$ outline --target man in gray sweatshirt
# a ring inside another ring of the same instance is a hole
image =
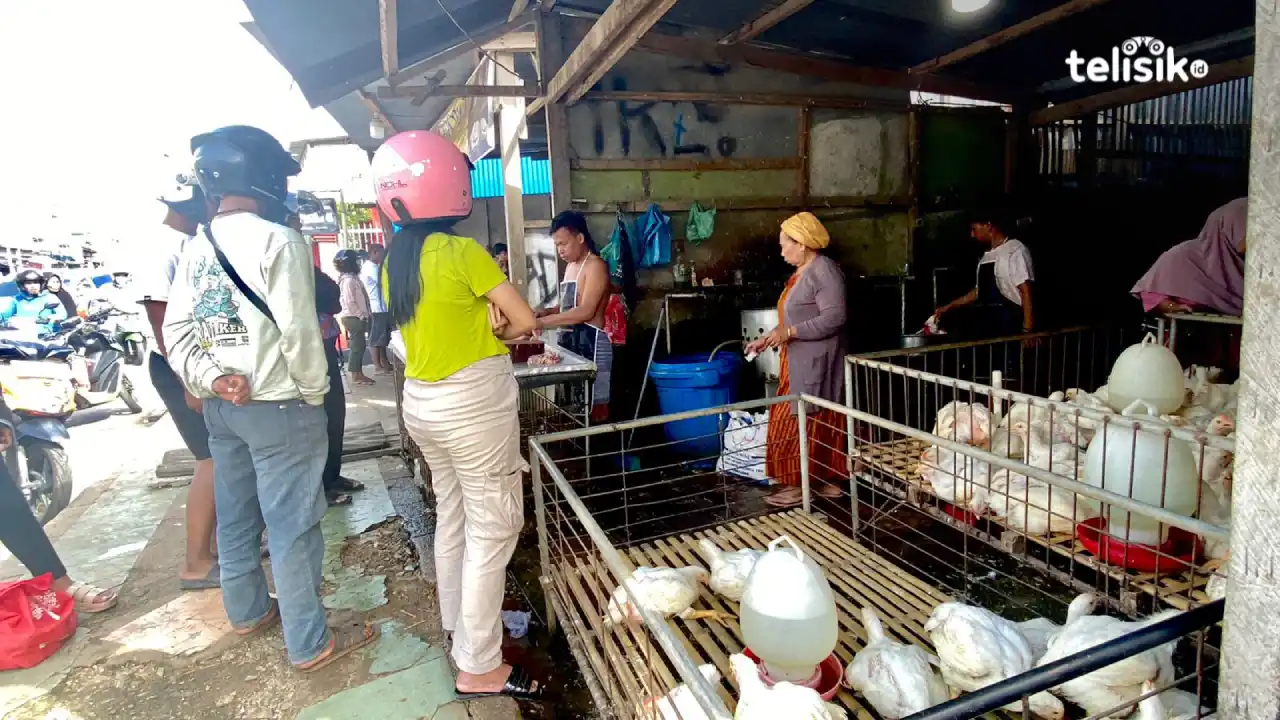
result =
[[[255,634],[281,617],[289,659],[302,671],[313,671],[373,640],[370,628],[328,628],[320,596],[324,547],[319,523],[327,507],[321,483],[327,448],[326,417],[322,404],[329,384],[328,367],[316,312],[312,251],[304,237],[284,224],[287,178],[300,172],[298,164],[272,136],[256,128],[232,125],[192,139],[196,177],[205,194],[218,202],[217,214],[185,248],[170,293],[165,323],[170,362],[191,392],[202,398],[214,465],[223,604],[238,634]],[[271,600],[261,565],[259,541],[265,523],[278,603]]]

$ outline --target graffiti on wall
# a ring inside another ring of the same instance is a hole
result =
[[[655,152],[664,157],[712,156],[731,157],[738,151],[738,141],[725,125],[726,107],[697,102],[615,101],[611,103],[593,103],[593,148],[597,157],[606,153],[610,121],[616,122],[616,130],[622,155],[629,156],[641,146],[648,153]],[[730,71],[729,65],[721,63],[677,66],[677,71],[700,74],[717,80]],[[622,92],[629,89],[625,77],[615,75],[605,83],[612,91]],[[611,118],[610,106],[616,110],[616,118]]]

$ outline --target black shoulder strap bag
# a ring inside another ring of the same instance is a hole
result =
[[[255,308],[268,318],[272,323],[276,324],[275,318],[267,305],[259,295],[249,288],[223,252],[214,237],[208,224],[203,227],[204,235],[210,243],[221,267],[237,288]]]

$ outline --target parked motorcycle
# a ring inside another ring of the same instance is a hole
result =
[[[147,341],[143,334],[118,326],[113,328],[107,327],[110,317],[128,315],[112,307],[88,315],[83,323],[70,334],[67,341],[82,359],[73,361],[73,365],[84,362],[83,374],[76,388],[75,398],[77,407],[83,409],[104,404],[120,398],[134,415],[143,410],[137,399],[132,381],[124,372],[125,365],[141,366],[145,360]]]
[[[42,523],[46,523],[67,507],[71,500],[73,480],[65,445],[69,437],[65,422],[76,409],[74,374],[71,363],[76,353],[66,342],[67,336],[80,322],[80,318],[71,318],[35,339],[29,335],[11,332],[0,333],[0,394],[11,415],[15,442],[4,450],[4,461],[12,476],[19,484],[33,513]]]

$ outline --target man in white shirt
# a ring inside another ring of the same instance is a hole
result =
[[[975,288],[965,295],[937,309],[934,317],[939,318],[959,307],[972,306],[977,311],[968,323],[975,334],[998,337],[1030,332],[1036,327],[1032,298],[1033,267],[1030,251],[1023,243],[1008,236],[1007,231],[1011,224],[992,213],[986,213],[974,219],[970,226],[971,237],[989,247],[978,262]]]
[[[312,672],[374,640],[373,628],[328,628],[319,594],[324,547],[319,523],[327,508],[321,480],[327,454],[326,414],[322,406],[330,379],[316,308],[311,245],[296,231],[286,226],[287,179],[301,168],[275,138],[256,128],[232,125],[192,139],[196,178],[207,195],[218,199],[218,212],[186,249],[176,274],[165,322],[171,361],[188,388],[202,398],[214,462],[223,603],[232,625],[242,635],[259,632],[280,618],[289,659],[301,671]],[[277,600],[272,601],[261,565],[259,540],[265,524]]]
[[[390,342],[390,314],[387,309],[381,290],[381,268],[385,254],[383,246],[378,244],[371,244],[368,248],[368,256],[361,265],[360,278],[368,294],[372,319],[370,323],[368,335],[368,345],[371,351],[372,359],[378,374],[388,374],[394,370],[389,360],[387,349]]]
[[[167,361],[163,323],[170,290],[183,248],[212,212],[199,186],[183,184],[161,198],[167,209],[163,222],[162,235],[149,250],[157,253],[155,267],[138,278],[135,286],[156,340],[156,349],[149,358],[149,370],[152,383],[195,461],[195,468],[186,503],[186,556],[179,575],[182,590],[199,590],[220,587],[220,570],[214,548],[215,515],[214,470],[209,447],[209,435],[203,418],[201,401],[188,392]]]

